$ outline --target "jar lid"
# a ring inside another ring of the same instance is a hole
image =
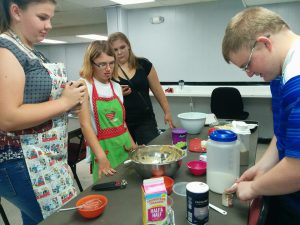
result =
[[[190,191],[188,192],[197,193],[204,193],[209,191],[209,187],[206,183],[200,182],[189,182],[186,186],[186,190]]]
[[[215,141],[224,142],[231,142],[237,140],[237,134],[230,130],[225,130],[219,129],[221,130],[216,130],[210,134],[210,139]]]
[[[173,128],[172,131],[173,134],[187,134],[187,130],[180,128]]]

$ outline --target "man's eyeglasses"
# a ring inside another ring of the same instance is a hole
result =
[[[251,52],[249,56],[248,60],[245,66],[241,68],[241,69],[247,73],[251,72],[250,71],[249,68],[252,58],[253,53],[257,43],[257,41],[255,41],[251,50]]]
[[[108,65],[111,70],[115,65],[115,61],[109,62],[104,62],[98,63],[98,64],[92,61],[93,64],[99,68],[103,70],[107,68]]]

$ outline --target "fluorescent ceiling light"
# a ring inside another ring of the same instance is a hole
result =
[[[85,38],[85,39],[98,40],[107,40],[108,37],[106,36],[99,35],[93,34],[89,34],[87,35],[76,35],[76,37]]]
[[[52,44],[63,44],[68,42],[62,41],[49,39],[45,39],[41,42],[43,43]]]
[[[156,0],[110,0],[112,1],[122,5],[136,4],[143,3],[153,2]]]

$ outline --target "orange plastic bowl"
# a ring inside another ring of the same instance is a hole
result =
[[[105,196],[97,194],[93,194],[95,195],[89,195],[82,198],[77,201],[76,204],[77,207],[82,205],[86,203],[86,202],[94,199],[98,199],[101,201],[100,206],[94,207],[88,207],[88,209],[84,208],[79,208],[77,209],[80,215],[88,219],[95,218],[102,214],[108,202],[108,200]]]
[[[192,173],[194,175],[198,176],[202,175],[206,173],[207,163],[205,161],[199,160],[192,160],[187,163],[187,167],[189,168],[190,173]]]
[[[168,195],[170,195],[172,193],[172,189],[173,187],[174,181],[171,177],[165,176],[163,176],[165,185]]]

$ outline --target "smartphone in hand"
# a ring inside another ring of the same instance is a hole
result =
[[[121,85],[121,87],[123,91],[127,91],[129,89],[129,85]]]
[[[131,92],[131,87],[130,89],[129,85],[121,85],[123,96],[126,96],[130,94]]]

